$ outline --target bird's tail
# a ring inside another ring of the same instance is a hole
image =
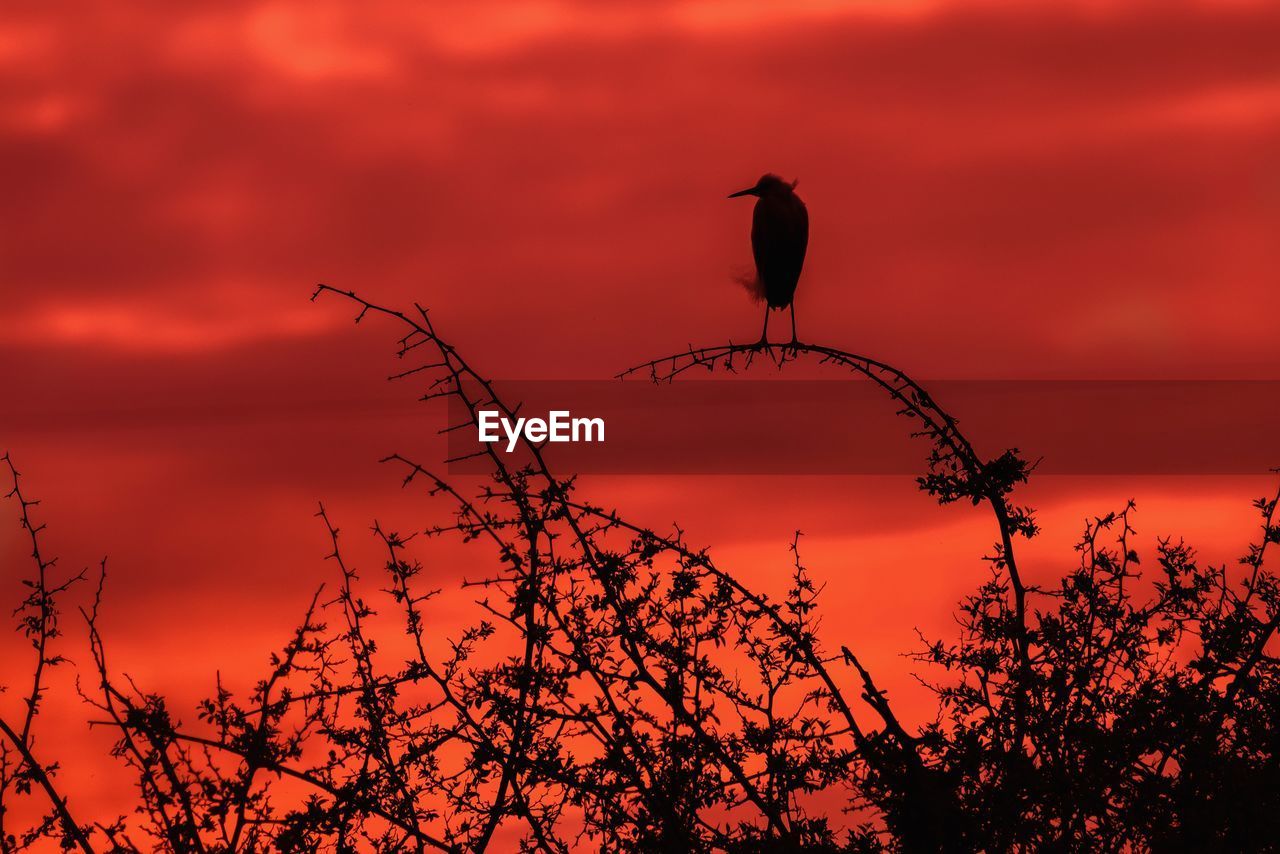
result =
[[[759,277],[758,273],[753,270],[737,274],[734,278],[745,289],[755,302],[763,302],[766,298],[764,286]]]

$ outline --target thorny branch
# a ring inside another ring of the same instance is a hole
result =
[[[233,851],[505,851],[518,836],[523,850],[843,850],[1240,849],[1268,836],[1280,803],[1274,732],[1280,666],[1271,650],[1280,619],[1280,585],[1266,563],[1279,497],[1257,500],[1263,534],[1243,560],[1244,574],[1201,565],[1185,544],[1160,539],[1150,597],[1140,601],[1134,506],[1090,521],[1078,548],[1080,564],[1051,589],[1029,586],[1014,553],[1015,539],[1037,533],[1030,510],[1011,503],[1011,492],[1032,470],[1013,450],[987,460],[924,389],[892,365],[820,345],[728,346],[690,350],[625,372],[669,382],[693,368],[737,370],[768,356],[779,368],[804,357],[855,372],[880,386],[931,445],[920,487],[944,504],[964,500],[989,506],[1000,529],[987,580],[960,604],[958,641],[928,641],[915,656],[940,704],[935,720],[921,725],[893,703],[857,655],[818,619],[820,590],[801,560],[798,531],[782,596],[754,589],[675,529],[666,535],[579,496],[575,480],[552,475],[538,444],[526,442],[513,456],[484,445],[490,479],[472,495],[401,453],[385,459],[451,514],[406,535],[372,523],[380,580],[360,570],[323,505],[319,514],[337,576],[336,593],[317,591],[262,679],[241,696],[221,680],[190,723],[110,663],[99,620],[106,564],[92,604],[85,609],[94,686],[81,692],[117,736],[114,754],[136,777],[137,814],[91,827],[75,825],[44,768],[53,815],[6,851],[50,834],[85,849],[99,835],[112,850]],[[453,399],[465,417],[442,432],[474,428],[480,408],[519,412],[436,329],[426,309],[403,312],[321,285],[355,304],[358,320],[377,314],[401,326],[397,355],[412,362],[392,379],[423,384],[422,400]],[[496,557],[490,572],[465,582],[479,617],[449,637],[439,626],[431,556],[443,537],[486,544]],[[42,695],[47,642],[56,636],[56,611],[42,615],[39,599],[19,610],[40,656],[24,726],[0,731],[28,754],[4,752],[0,793],[13,785],[9,768],[37,768],[27,735]],[[34,541],[41,590],[48,566]],[[835,796],[849,812],[843,824],[829,805]],[[1221,797],[1246,787],[1254,799]]]
[[[17,502],[21,528],[26,532],[35,576],[22,582],[30,592],[15,612],[22,633],[30,642],[34,655],[30,688],[25,697],[21,723],[16,727],[0,715],[0,733],[8,743],[0,753],[0,852],[22,850],[46,832],[60,838],[65,846],[76,846],[86,853],[92,851],[85,830],[72,816],[66,798],[53,783],[58,764],[43,764],[34,754],[35,744],[33,729],[45,694],[47,669],[64,663],[67,659],[51,650],[51,644],[60,636],[58,599],[84,577],[83,571],[56,583],[49,576],[57,561],[45,557],[41,547],[41,535],[46,525],[34,522],[30,511],[40,503],[23,494],[20,475],[10,455],[6,453],[1,459],[6,464],[11,484],[7,497]],[[47,796],[54,813],[36,828],[19,835],[5,825],[14,796],[28,794],[33,783]]]

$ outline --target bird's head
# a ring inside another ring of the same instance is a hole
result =
[[[785,181],[775,174],[769,173],[762,176],[756,184],[752,187],[730,194],[727,198],[732,198],[751,195],[761,197],[779,194],[790,194],[796,185],[795,181],[789,182]]]

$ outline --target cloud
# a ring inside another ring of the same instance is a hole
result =
[[[559,376],[634,359],[637,347],[683,346],[691,337],[753,334],[757,310],[732,284],[732,273],[748,261],[746,207],[724,202],[723,194],[767,169],[797,177],[813,215],[813,239],[798,314],[811,333],[900,354],[924,370],[997,375],[1013,370],[1091,374],[1114,367],[1096,344],[1140,305],[1159,302],[1158,321],[1117,343],[1136,373],[1260,369],[1272,351],[1264,327],[1272,307],[1280,185],[1272,153],[1279,139],[1280,15],[1266,5],[923,3],[732,4],[703,1],[648,4],[460,4],[230,4],[198,10],[159,3],[141,10],[85,10],[68,25],[55,25],[56,7],[28,9],[0,31],[0,59],[12,73],[0,84],[3,272],[10,340],[33,354],[72,343],[83,350],[223,353],[264,339],[330,335],[304,297],[322,279],[392,300],[423,299],[498,370],[515,363]],[[645,333],[641,342],[615,334],[613,317]],[[1195,333],[1215,343],[1194,356],[1182,342]]]
[[[304,306],[259,307],[249,311],[252,301],[218,305],[216,301],[165,306],[154,300],[131,302],[98,300],[50,303],[8,316],[0,324],[0,332],[11,345],[41,348],[81,347],[157,355],[207,352],[239,346],[263,339],[296,338],[323,334],[335,328],[337,319]],[[225,291],[215,289],[211,293],[224,297]]]

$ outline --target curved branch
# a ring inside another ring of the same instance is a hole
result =
[[[996,520],[1001,542],[993,563],[1006,567],[1014,600],[1013,604],[1019,665],[1024,675],[1030,673],[1030,642],[1027,626],[1027,589],[1015,557],[1014,536],[1031,537],[1036,531],[1027,512],[1010,506],[1007,496],[1015,484],[1025,480],[1030,469],[1012,450],[991,461],[984,461],[960,429],[956,419],[934,401],[931,395],[905,372],[880,360],[822,345],[795,342],[790,344],[720,345],[697,348],[641,363],[617,374],[618,379],[641,375],[656,383],[670,382],[694,368],[736,370],[738,362],[748,368],[759,355],[767,355],[780,367],[803,356],[815,357],[819,363],[844,367],[871,380],[902,406],[898,413],[918,419],[924,427],[915,433],[929,438],[934,445],[929,461],[930,474],[919,479],[921,486],[945,504],[963,498],[988,504]],[[1017,700],[1015,742],[1020,743],[1026,713],[1021,699]]]

